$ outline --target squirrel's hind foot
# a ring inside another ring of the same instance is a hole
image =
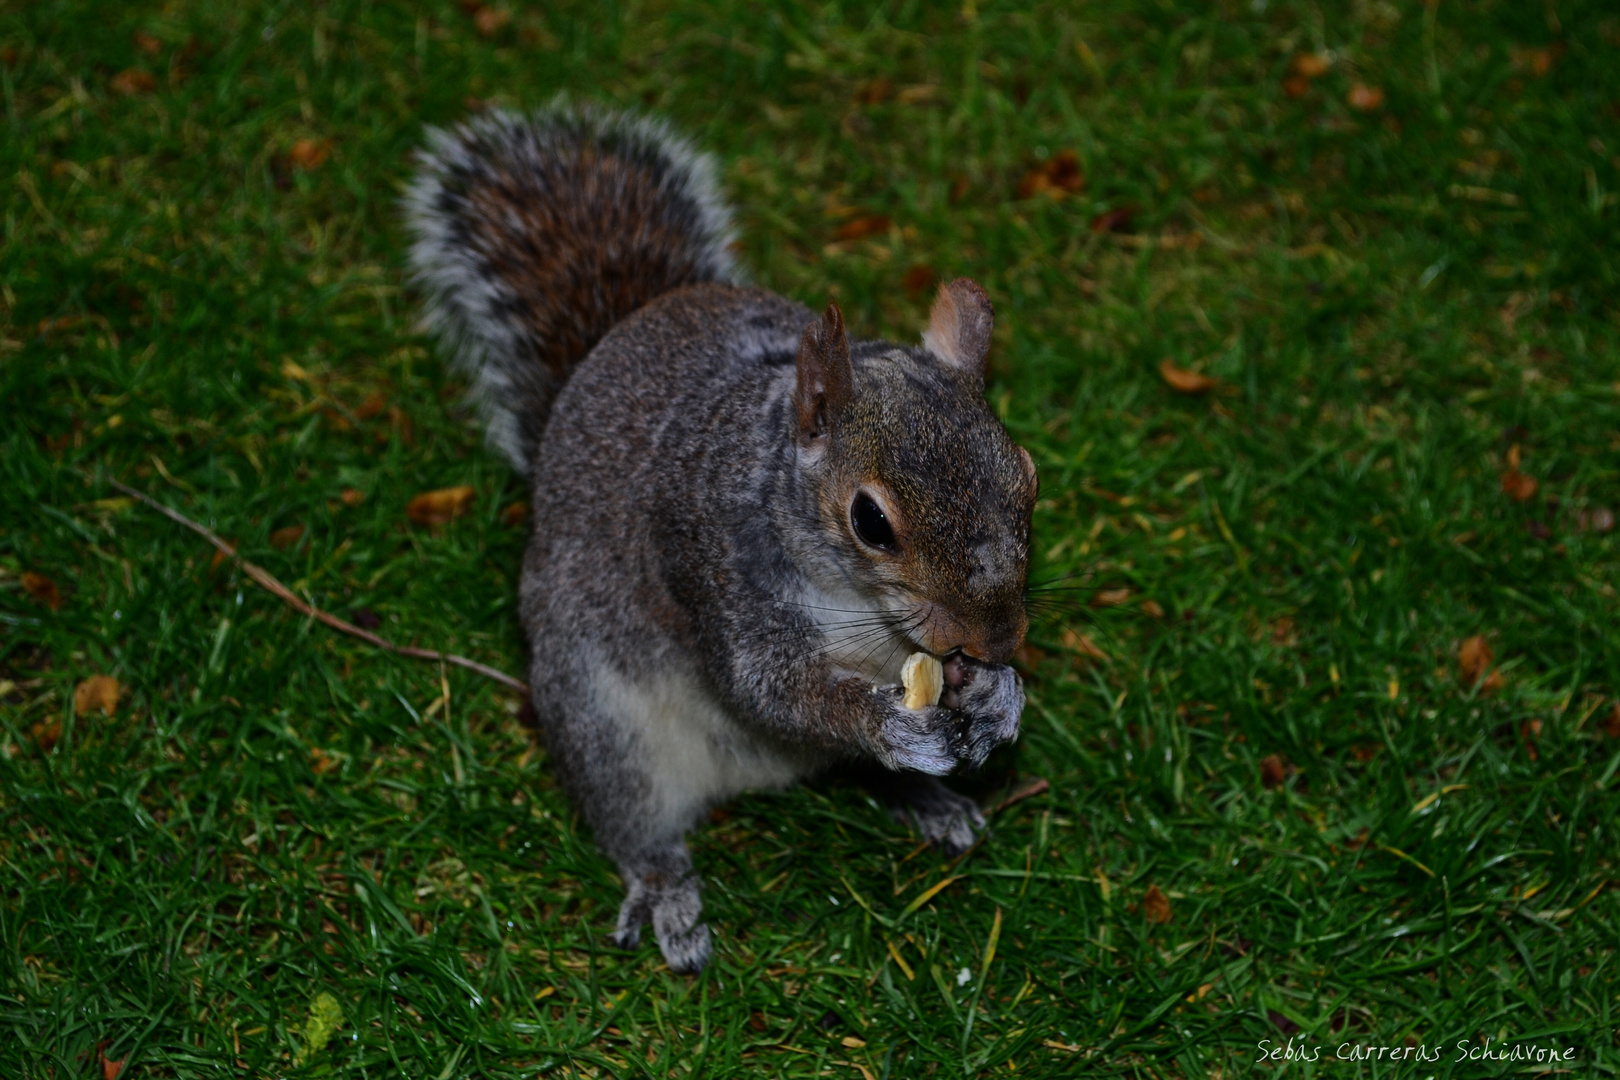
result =
[[[985,828],[986,822],[976,803],[969,797],[953,791],[934,777],[899,773],[884,793],[897,820],[910,824],[927,841],[940,848],[948,858],[970,849]]]
[[[676,841],[670,845],[645,851],[620,865],[627,890],[611,940],[620,948],[633,949],[639,944],[641,927],[650,922],[667,965],[678,974],[692,974],[704,968],[713,950],[710,929],[700,921],[702,908],[699,879],[682,842]]]

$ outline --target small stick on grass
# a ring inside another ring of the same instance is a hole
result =
[[[315,619],[334,629],[401,656],[450,664],[470,670],[528,695],[530,689],[527,684],[501,671],[465,657],[411,646],[401,646],[306,603],[267,571],[240,557],[232,546],[212,531],[136,489],[109,478],[111,486],[146,505],[201,536],[240,567],[252,580],[302,614]]]

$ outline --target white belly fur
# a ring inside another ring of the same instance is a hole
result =
[[[691,827],[707,809],[744,791],[787,787],[813,772],[811,763],[764,745],[737,726],[695,677],[665,673],[648,682],[633,682],[619,675],[610,665],[600,665],[593,687],[594,704],[603,714],[614,717],[636,736],[642,755],[641,768],[652,781],[654,831],[673,836]]]

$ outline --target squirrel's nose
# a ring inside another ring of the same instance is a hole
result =
[[[1027,614],[1021,609],[1012,616],[985,627],[983,632],[961,646],[961,651],[972,659],[989,664],[1002,664],[1007,662],[1022,644],[1028,627]]]

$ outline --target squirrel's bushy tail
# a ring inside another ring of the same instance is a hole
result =
[[[557,391],[575,366],[613,325],[660,294],[683,285],[734,279],[729,213],[720,195],[712,161],[659,121],[588,106],[558,105],[525,115],[497,111],[448,130],[432,129],[405,201],[413,278],[426,295],[425,325],[452,348],[455,362],[472,380],[472,395],[484,413],[490,442],[526,472]]]

